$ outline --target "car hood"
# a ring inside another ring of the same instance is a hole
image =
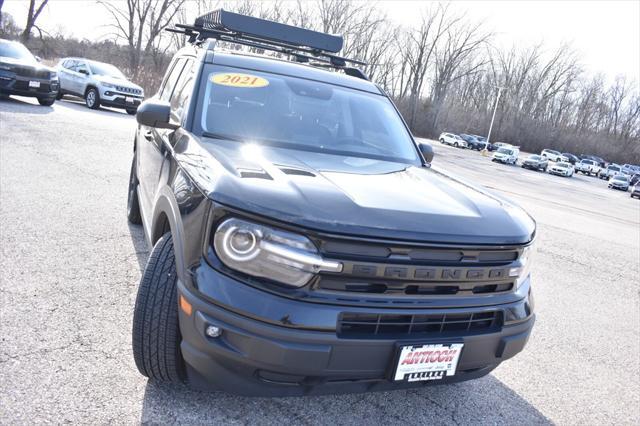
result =
[[[0,56],[0,64],[7,66],[11,68],[16,67],[22,68],[27,67],[37,70],[55,71],[55,69],[42,64],[34,60],[27,60],[14,58],[10,57]]]
[[[381,238],[448,243],[489,244],[517,244],[529,242],[533,238],[535,223],[523,210],[509,202],[446,174],[439,170],[386,161],[354,157],[348,157],[280,148],[252,145],[236,142],[203,138],[202,142],[185,135],[175,147],[176,158],[200,188],[214,201],[238,209],[318,231]]]
[[[128,80],[109,76],[99,75],[94,75],[93,78],[100,82],[116,85],[142,90],[141,87]]]

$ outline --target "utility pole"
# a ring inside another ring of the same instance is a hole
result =
[[[490,142],[490,140],[492,129],[494,122],[498,104],[501,96],[502,90],[506,90],[506,88],[504,87],[494,86],[498,89],[498,93],[493,112],[489,130],[487,138],[487,147]]]

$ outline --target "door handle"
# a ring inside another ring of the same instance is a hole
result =
[[[148,131],[144,133],[144,138],[149,141],[152,141],[153,139],[153,135],[152,131]]]

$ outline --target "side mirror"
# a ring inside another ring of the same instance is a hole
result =
[[[419,143],[419,149],[426,162],[430,164],[432,162],[434,155],[434,153],[433,149],[431,145],[426,143]]]
[[[78,72],[82,74],[87,75],[89,74],[87,70],[85,69],[79,69]]]
[[[38,56],[35,56],[35,58],[37,62],[41,62],[42,60],[42,58]]]
[[[170,106],[168,102],[162,101],[155,99],[152,99],[145,101],[137,108],[136,117],[138,123],[145,126],[167,129],[177,129],[179,125],[170,122]]]

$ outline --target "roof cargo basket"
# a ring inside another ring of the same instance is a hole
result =
[[[168,28],[167,31],[184,34],[189,37],[189,42],[198,44],[207,39],[215,39],[291,56],[297,62],[308,62],[312,61],[321,66],[328,66],[343,70],[349,75],[366,79],[365,75],[358,70],[346,66],[347,62],[362,65],[367,65],[361,61],[341,57],[335,54],[343,48],[343,40],[341,36],[327,34],[267,20],[239,14],[219,9],[201,16],[196,19],[193,25],[176,24],[176,28]]]
[[[205,29],[220,30],[225,30],[237,33],[244,36],[264,40],[280,42],[299,47],[307,47],[321,51],[336,53],[343,48],[343,37],[332,35],[271,21],[243,15],[219,9],[196,18],[194,26]]]

